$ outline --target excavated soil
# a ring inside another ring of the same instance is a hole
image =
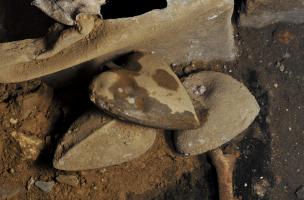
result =
[[[217,190],[216,172],[207,155],[184,157],[176,153],[172,140],[172,133],[168,132],[163,135],[159,135],[153,147],[145,154],[130,162],[102,169],[78,172],[64,172],[52,168],[52,159],[56,145],[71,123],[85,111],[91,104],[88,97],[88,85],[93,76],[89,74],[83,78],[75,77],[64,85],[54,84],[51,79],[46,79],[16,84],[0,84],[0,197],[12,199],[51,199],[64,200],[69,199],[128,200],[173,199],[190,200],[207,199],[211,200],[218,199]],[[181,78],[201,70],[212,70],[226,73],[241,81],[247,86],[257,99],[261,108],[261,112],[251,127],[231,142],[239,149],[241,155],[237,163],[234,176],[235,184],[235,193],[240,199],[247,200],[269,199],[288,200],[296,199],[295,191],[304,183],[304,117],[303,112],[304,86],[304,50],[304,25],[277,24],[260,29],[237,28],[235,36],[239,50],[237,61],[230,63],[215,62],[211,63],[194,62],[186,66],[179,66],[173,69]],[[46,145],[36,162],[25,160],[22,150],[11,134],[14,130],[43,139]],[[75,187],[56,182],[52,191],[48,193],[44,192],[33,186],[26,190],[31,177],[35,180],[50,181],[62,174],[75,175],[80,181],[80,185]],[[22,39],[30,36],[34,37],[44,34],[46,29],[27,28],[18,30],[9,36],[8,40]],[[44,82],[54,89],[52,96],[39,95],[35,98],[27,98],[46,86]],[[29,111],[25,105],[35,105],[35,109]],[[15,17],[12,22],[20,20]],[[47,19],[38,20],[45,23]],[[31,30],[37,30],[30,34]]]

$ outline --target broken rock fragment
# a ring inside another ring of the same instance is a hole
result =
[[[45,84],[41,84],[41,86],[35,91],[25,95],[21,95],[17,97],[16,103],[19,108],[19,114],[18,118],[20,122],[21,126],[20,125],[19,131],[23,132],[43,138],[50,133],[59,116],[59,111],[54,100],[53,89],[49,87]]]
[[[100,108],[122,119],[148,126],[166,129],[186,129],[198,127],[199,123],[197,116],[190,98],[185,89],[178,78],[171,69],[162,59],[154,55],[150,55],[134,54],[129,60],[124,69],[108,71],[101,74],[94,80],[91,86],[91,100]]]
[[[18,143],[21,149],[23,156],[24,159],[27,160],[36,160],[44,146],[44,141],[41,139],[35,136],[27,135],[20,132],[17,132],[15,131],[11,133],[11,135]]]
[[[121,121],[113,119],[96,110],[94,111],[90,111],[86,113],[75,122],[63,138],[56,150],[53,163],[54,167],[61,170],[73,171],[82,170],[86,170],[100,168],[118,164],[129,161],[145,153],[153,144],[157,133],[162,132],[159,130],[140,126],[132,124],[125,123]]]
[[[243,84],[229,76],[222,73],[205,71],[191,75],[185,79],[183,83],[185,87],[192,99],[197,112],[200,113],[202,124],[200,128],[195,130],[176,131],[175,138],[176,146],[179,152],[186,154],[195,155],[203,153],[216,148],[229,141],[246,129],[250,125],[257,115],[259,111],[259,107],[254,97]]]
[[[73,175],[60,175],[56,177],[56,180],[61,183],[66,184],[71,186],[76,187],[79,185],[79,180],[77,176]]]
[[[47,193],[51,192],[55,184],[55,182],[53,181],[47,181],[49,182],[41,181],[36,181],[35,184],[36,188],[37,187],[42,191]]]
[[[304,4],[303,0],[289,0],[291,1],[283,0],[247,0],[247,9],[246,13],[241,14],[240,18],[240,22],[242,26],[252,27],[259,28],[276,23],[281,22],[293,23],[297,24],[304,23]]]

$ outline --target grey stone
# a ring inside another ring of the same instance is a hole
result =
[[[252,27],[259,28],[272,24],[280,22],[295,23],[295,24],[304,23],[304,0],[288,0],[290,1],[282,0],[247,0],[248,7],[246,13],[241,14],[240,18],[240,22],[242,26]]]
[[[62,139],[56,150],[53,162],[54,167],[61,170],[73,171],[95,169],[118,164],[129,161],[145,153],[153,144],[157,133],[163,132],[159,130],[126,123],[118,120],[115,120],[96,110],[86,113],[76,121]]]
[[[183,83],[193,101],[196,110],[201,116],[202,125],[199,129],[193,130],[179,131],[175,133],[175,140],[178,151],[185,154],[195,155],[203,153],[216,148],[229,141],[246,129],[253,121],[259,112],[259,107],[254,97],[243,84],[229,76],[222,73],[205,71],[188,76]],[[202,92],[196,91],[204,86],[205,88]]]
[[[73,175],[60,175],[56,177],[56,180],[60,183],[66,184],[71,186],[76,187],[79,185],[79,180],[77,176]]]
[[[16,196],[21,193],[25,192],[26,191],[24,187],[22,186],[14,186],[16,187],[10,186],[0,186],[0,198],[1,200],[3,199],[7,200],[5,199],[10,199]]]
[[[3,63],[0,67],[0,82],[16,82],[28,80],[47,75],[66,69],[93,59],[98,59],[100,61],[107,61],[112,58],[125,53],[135,50],[141,50],[147,52],[152,52],[164,58],[168,64],[175,63],[177,64],[188,63],[194,60],[204,61],[221,60],[233,60],[236,54],[231,19],[234,8],[234,0],[167,0],[168,4],[166,8],[158,10],[154,10],[138,16],[125,18],[104,20],[87,17],[78,21],[81,25],[62,32],[62,37],[58,37],[53,49],[46,51],[44,50],[49,48],[45,46],[47,38],[41,38],[25,40],[8,43],[0,44],[0,59]],[[43,52],[42,55],[36,52]]]
[[[296,191],[296,195],[298,200],[304,200],[304,185],[301,185]]]
[[[47,193],[51,192],[55,184],[55,182],[53,181],[46,182],[44,181],[36,181],[35,184],[36,188],[37,187],[44,192],[48,192]]]
[[[134,54],[129,57],[126,68],[122,69],[105,72],[98,76],[93,82],[91,86],[91,100],[100,108],[125,120],[148,126],[166,129],[188,129],[198,127],[200,124],[191,100],[185,89],[178,78],[167,64],[159,57],[151,54]],[[131,68],[139,68],[134,70]]]

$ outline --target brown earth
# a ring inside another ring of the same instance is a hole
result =
[[[52,169],[52,157],[58,140],[67,129],[70,124],[90,105],[88,95],[88,85],[92,75],[85,79],[59,87],[54,89],[54,96],[51,100],[43,95],[30,99],[28,105],[35,104],[35,110],[30,111],[31,115],[26,115],[23,106],[28,97],[37,93],[41,88],[45,87],[40,80],[17,84],[0,84],[0,198],[5,193],[13,199],[107,199],[119,200],[162,199],[211,199],[218,199],[216,176],[215,171],[206,155],[190,157],[183,157],[175,153],[174,147],[172,143],[172,133],[168,132],[164,135],[159,135],[153,147],[144,155],[128,163],[99,170],[69,173]],[[303,68],[304,64],[304,25],[277,24],[260,29],[236,28],[236,38],[239,48],[239,56],[234,63],[223,63],[219,62],[207,63],[194,62],[190,65],[176,67],[175,71],[181,78],[197,71],[204,70],[212,70],[226,73],[241,81],[247,86],[257,99],[261,107],[261,113],[250,128],[232,142],[240,149],[241,156],[237,163],[234,179],[235,183],[235,194],[244,200],[267,199],[289,200],[296,199],[295,192],[298,187],[304,183],[304,125],[303,120],[304,72]],[[21,148],[17,142],[10,134],[15,131],[36,136],[44,141],[47,145],[45,149],[36,162],[25,160]],[[74,187],[56,182],[52,192],[48,193],[43,192],[33,185],[30,190],[25,189],[30,178],[46,181],[53,180],[60,174],[69,174],[76,175],[81,183],[78,187]],[[10,40],[29,37],[31,29],[26,29],[23,33],[11,34]],[[35,31],[32,36],[39,36],[44,31]]]

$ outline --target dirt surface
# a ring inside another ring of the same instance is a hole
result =
[[[24,118],[21,110],[24,101],[28,95],[35,94],[43,85],[40,80],[18,84],[0,84],[0,197],[12,199],[97,199],[114,200],[191,199],[195,200],[202,199],[211,200],[218,199],[217,181],[215,171],[206,155],[190,157],[183,157],[177,154],[172,143],[172,133],[168,132],[164,135],[159,135],[153,147],[144,155],[130,162],[117,166],[96,170],[69,173],[52,169],[52,159],[58,140],[74,120],[90,106],[88,95],[88,86],[90,78],[54,89],[54,96],[47,109],[39,107],[45,100],[42,94],[37,101],[29,100],[38,107]],[[191,65],[175,68],[176,73],[182,78],[188,74],[203,70],[212,70],[226,73],[241,81],[247,86],[257,99],[261,108],[260,114],[251,127],[232,142],[239,150],[241,155],[237,163],[234,177],[235,185],[235,194],[244,200],[256,200],[260,199],[271,200],[289,200],[296,199],[295,192],[304,182],[304,126],[303,122],[304,76],[304,41],[304,25],[277,24],[261,29],[238,28],[236,34],[239,50],[239,56],[235,62],[231,63],[212,62],[208,64],[196,62]],[[24,152],[18,143],[10,134],[15,131],[36,136],[45,142],[46,146],[37,161],[25,160]],[[31,177],[35,180],[50,181],[62,174],[74,175],[80,180],[80,185],[75,187],[57,182],[51,192],[46,193],[33,186],[26,190]],[[24,124],[32,119],[30,131],[24,131]],[[23,38],[19,34],[10,38]],[[42,126],[45,131],[39,131]],[[38,114],[42,116],[37,119]]]

